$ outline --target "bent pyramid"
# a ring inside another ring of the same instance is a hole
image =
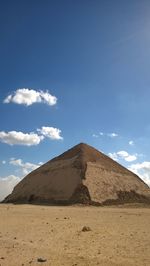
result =
[[[150,188],[136,175],[94,148],[86,144],[80,143],[59,156],[49,161],[29,174],[15,187],[13,191],[4,201],[6,203],[12,202],[17,203],[47,203],[51,204],[56,203],[68,203],[104,204],[134,202],[150,202]]]

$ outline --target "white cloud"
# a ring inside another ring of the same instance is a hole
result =
[[[2,164],[6,164],[6,161],[4,160],[3,159]]]
[[[23,145],[28,146],[37,145],[46,137],[50,138],[52,140],[62,140],[63,138],[61,135],[61,130],[57,128],[51,127],[46,127],[44,126],[40,129],[38,129],[36,130],[40,133],[38,134],[33,132],[27,133],[20,132],[16,131],[11,131],[7,132],[3,131],[0,131],[0,142],[2,142],[11,145]]]
[[[125,151],[117,151],[119,152],[114,153],[116,152],[112,153],[108,153],[109,156],[114,160],[119,161],[117,160],[122,159],[128,162],[135,161],[137,158],[137,154],[131,155],[127,152]]]
[[[124,151],[119,151],[118,150],[117,155],[123,158],[125,158],[129,155],[128,152]]]
[[[21,160],[23,159],[17,159],[11,158],[9,163],[12,165],[17,166],[19,167],[22,175],[26,175],[30,172],[41,166],[42,162],[38,163],[39,164],[34,164],[29,162],[25,162],[25,163]]]
[[[5,103],[9,103],[12,102],[18,104],[22,104],[28,106],[29,106],[35,103],[40,103],[42,102],[47,104],[51,106],[56,104],[57,102],[57,98],[49,93],[48,91],[45,92],[41,90],[39,91],[32,89],[24,88],[20,88],[22,89],[18,89],[14,92],[6,97],[3,102]]]
[[[107,136],[113,138],[118,137],[118,134],[116,133],[108,133]]]
[[[30,133],[26,133],[14,131],[4,132],[5,131],[0,131],[0,141],[7,144],[12,145],[24,145],[29,146],[34,145],[38,145],[44,138],[43,136],[39,136],[39,135],[32,132]]]
[[[128,169],[130,170],[141,177],[142,180],[150,186],[150,162],[148,161],[143,161],[145,162],[130,165]]]
[[[40,93],[41,101],[46,103],[51,106],[56,104],[57,103],[57,99],[54,95],[53,97],[47,90],[46,92],[40,91]]]
[[[53,140],[61,140],[64,138],[60,136],[61,132],[61,130],[57,128],[51,127],[47,127],[43,126],[41,129],[37,129],[37,131],[45,137],[47,137]]]
[[[125,157],[125,160],[129,162],[135,161],[137,158],[137,156],[135,155],[127,155],[129,156]]]
[[[103,132],[99,132],[99,135],[102,136],[105,134]]]
[[[132,140],[130,140],[129,143],[129,145],[133,146],[134,145],[134,141]]]
[[[11,175],[7,177],[0,177],[0,201],[2,201],[5,197],[11,193],[15,185],[20,182],[21,179],[19,177],[12,175]]]

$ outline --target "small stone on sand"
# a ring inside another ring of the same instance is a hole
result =
[[[37,261],[40,262],[46,262],[47,260],[43,258],[38,258]]]
[[[84,226],[82,229],[83,232],[91,231],[91,228],[87,226]]]

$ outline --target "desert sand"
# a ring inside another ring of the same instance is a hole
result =
[[[150,208],[126,205],[123,207],[86,207],[78,205],[72,206],[53,206],[23,205],[1,204],[0,207],[0,266],[24,266],[29,265],[60,266],[64,265],[69,266],[119,265],[150,266]],[[81,231],[84,226],[90,227],[91,231]],[[37,262],[41,258],[46,262]]]

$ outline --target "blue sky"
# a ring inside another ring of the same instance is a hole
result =
[[[141,1],[136,0],[128,1],[119,0],[109,1],[84,0],[38,1],[12,1],[8,0],[0,2],[0,133],[0,195],[5,194],[28,172],[74,145],[80,142],[85,142],[97,148],[140,175],[150,185],[150,118],[150,77],[149,73],[150,65],[150,2],[145,0]]]

